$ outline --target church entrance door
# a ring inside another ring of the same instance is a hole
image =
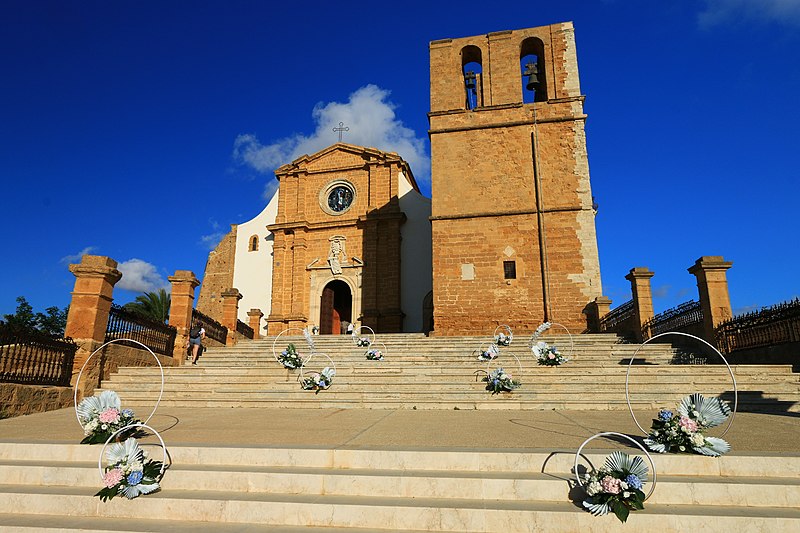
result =
[[[321,295],[320,318],[320,334],[333,334],[337,335],[345,331],[348,323],[352,321],[352,295],[349,287],[345,282],[338,280],[334,280],[327,284],[323,290]]]

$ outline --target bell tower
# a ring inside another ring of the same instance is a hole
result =
[[[584,126],[585,121],[572,22],[546,26],[464,38],[436,40],[430,43],[431,109],[429,113],[432,165],[433,304],[435,335],[454,335],[488,331],[498,324],[509,324],[515,331],[530,332],[545,320],[561,323],[578,333],[586,327],[582,308],[602,292]]]

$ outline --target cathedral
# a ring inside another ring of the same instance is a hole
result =
[[[584,124],[585,120],[572,23],[561,24],[430,42],[430,85],[431,199],[424,198],[403,155],[339,142],[316,153],[303,156],[276,169],[279,189],[258,217],[234,226],[209,256],[197,308],[215,318],[221,317],[221,293],[233,287],[240,291],[239,319],[247,324],[249,311],[262,311],[261,331],[273,336],[286,328],[317,328],[321,334],[340,334],[348,323],[372,327],[376,332],[423,332],[438,335],[488,334],[499,324],[509,325],[515,332],[531,332],[543,321],[559,322],[577,333],[585,329],[584,307],[602,293]]]

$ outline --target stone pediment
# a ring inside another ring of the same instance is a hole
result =
[[[371,162],[378,163],[398,162],[407,170],[408,166],[396,152],[386,152],[373,148],[365,147],[343,143],[337,143],[311,155],[304,155],[287,164],[280,167],[274,172],[278,176],[297,173],[317,173],[335,171],[347,169],[360,168]]]

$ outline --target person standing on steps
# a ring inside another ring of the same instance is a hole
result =
[[[200,354],[202,347],[202,340],[205,339],[205,330],[199,322],[191,328],[189,334],[189,346],[191,347],[192,365],[197,365],[197,360]]]

